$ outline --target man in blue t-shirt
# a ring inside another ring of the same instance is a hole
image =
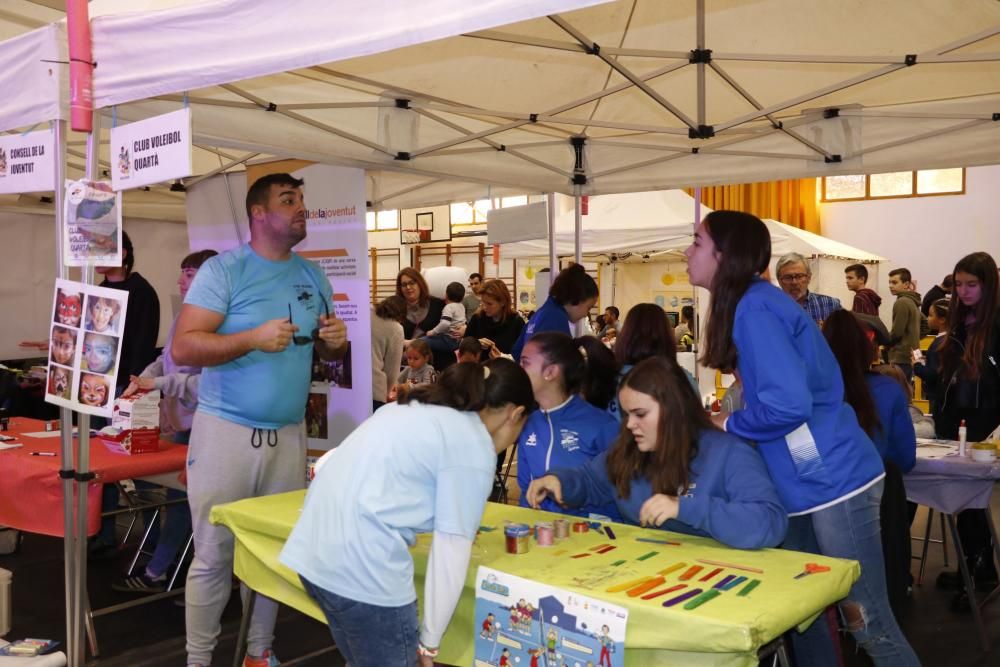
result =
[[[189,570],[186,587],[187,665],[209,665],[221,626],[221,616],[231,592],[233,537],[227,528],[210,525],[208,518],[212,506],[245,498],[293,490],[304,487],[306,443],[303,419],[309,388],[313,348],[326,360],[341,358],[348,350],[345,323],[330,314],[331,286],[319,267],[290,250],[306,237],[306,217],[301,180],[286,174],[271,174],[257,180],[248,190],[246,205],[251,237],[250,243],[206,261],[191,286],[177,321],[172,353],[177,363],[203,367],[198,408],[193,421],[187,464],[187,480],[196,554]],[[267,667],[278,662],[270,651],[278,603],[258,595],[252,618],[244,667]]]

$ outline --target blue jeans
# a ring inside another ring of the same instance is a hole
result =
[[[869,489],[831,507],[806,515],[790,518],[788,534],[783,548],[839,558],[857,560],[861,566],[861,575],[839,606],[847,628],[876,665],[895,666],[920,666],[919,661],[899,627],[888,602],[880,535],[880,503],[884,483],[880,481]],[[797,664],[812,667],[836,664],[836,656],[827,625],[821,616],[803,634],[791,633]]]
[[[190,507],[186,501],[161,508],[160,514],[163,518],[162,533],[159,523],[154,523],[146,544],[156,544],[152,557],[145,569],[153,577],[158,577],[166,572],[184,546],[191,534],[192,526]],[[187,494],[183,491],[171,488],[166,488],[165,500],[169,501],[187,499]],[[190,430],[175,432],[171,440],[178,444],[189,444]],[[159,489],[158,485],[140,480],[135,480],[135,488],[144,490]],[[142,516],[147,527],[153,520],[153,511],[145,511]]]
[[[432,336],[427,336],[422,338],[434,352],[444,353],[453,352],[458,349],[461,342],[446,333]]]
[[[417,664],[418,626],[416,601],[400,607],[381,607],[345,598],[319,587],[300,576],[306,591],[321,607],[327,619],[332,637],[337,647],[350,667],[413,667]]]

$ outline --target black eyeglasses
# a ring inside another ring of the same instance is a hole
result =
[[[319,340],[319,327],[317,326],[311,331],[311,336],[295,335],[292,340],[295,345],[300,346],[309,344],[315,341]],[[324,312],[327,319],[329,319],[330,315],[328,305],[325,299],[323,299]],[[290,303],[288,303],[289,316],[288,320],[290,324],[294,324],[292,317],[292,307]]]

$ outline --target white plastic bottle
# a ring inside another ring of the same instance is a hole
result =
[[[964,419],[962,419],[958,430],[959,444],[959,456],[966,457],[967,432],[966,423]]]

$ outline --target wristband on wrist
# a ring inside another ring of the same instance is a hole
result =
[[[426,646],[422,643],[418,643],[418,655],[432,658],[436,658],[438,656],[439,650],[438,648],[430,648]]]

